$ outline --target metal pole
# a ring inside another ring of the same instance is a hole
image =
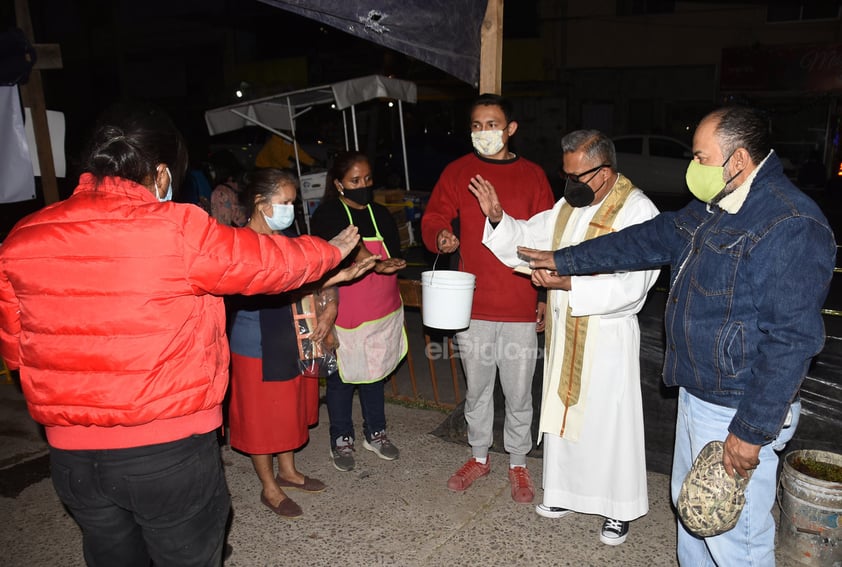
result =
[[[352,123],[355,148],[354,146],[355,151],[359,151],[358,137],[356,119],[355,110],[355,106],[352,104],[351,109]]]
[[[297,174],[300,183],[301,175],[301,170],[300,161],[298,153],[298,146],[296,137],[295,118],[290,98],[287,96],[287,102],[292,140],[294,154]],[[309,214],[307,202],[301,199],[302,209],[302,213],[304,217],[306,228],[306,233],[309,235],[310,231]],[[301,230],[296,218],[296,229],[299,234],[301,234]]]
[[[345,147],[346,151],[350,149],[349,143],[347,117],[346,112],[343,108],[342,114],[344,133]]]
[[[301,169],[299,157],[298,152],[298,146],[296,136],[295,121],[295,117],[292,108],[290,97],[286,97],[289,115],[292,140],[293,147],[297,174],[300,180],[301,174]]]
[[[399,98],[398,101],[399,121],[402,145],[403,158],[406,190],[410,191],[410,182],[408,170],[407,154],[405,134],[402,107],[402,102]]]

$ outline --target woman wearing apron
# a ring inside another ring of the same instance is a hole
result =
[[[356,257],[353,252],[348,259],[359,262],[372,255],[380,256],[372,273],[339,287],[339,307],[335,325],[339,341],[337,353],[339,370],[327,378],[326,401],[330,420],[331,456],[336,469],[348,472],[355,467],[354,452],[355,433],[352,418],[353,391],[358,387],[363,419],[364,447],[386,461],[397,459],[400,453],[387,437],[384,398],[384,379],[390,375],[407,352],[407,342],[403,324],[403,309],[395,273],[407,264],[396,256],[400,249],[400,239],[394,219],[386,208],[372,202],[372,177],[370,164],[366,156],[359,152],[344,152],[336,157],[327,177],[325,195],[311,222],[311,234],[329,239],[350,224],[356,225],[362,238]]]

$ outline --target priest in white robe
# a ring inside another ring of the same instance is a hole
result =
[[[535,508],[542,517],[558,518],[574,512],[604,516],[600,539],[605,545],[621,545],[628,535],[630,521],[648,513],[648,502],[639,360],[640,336],[637,315],[658,275],[658,270],[578,276],[560,276],[544,269],[530,272],[534,284],[548,288],[546,319],[546,350],[539,434],[544,442],[543,502]],[[491,181],[476,176],[468,189],[476,196],[487,218],[482,242],[505,264],[529,274],[528,264],[517,257],[516,246],[554,250],[649,220],[659,212],[644,193],[618,172],[613,141],[597,130],[576,130],[562,139],[565,195],[554,207],[527,220],[516,220],[502,211]]]

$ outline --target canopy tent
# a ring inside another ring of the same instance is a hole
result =
[[[350,110],[354,149],[359,150],[355,105],[375,99],[397,100],[406,189],[410,190],[402,102],[416,103],[417,99],[417,88],[415,83],[377,75],[371,75],[330,84],[282,93],[209,110],[204,113],[209,134],[214,135],[232,131],[253,125],[261,127],[293,143],[297,173],[301,178],[301,169],[295,132],[296,120],[315,106],[333,104],[342,114],[346,149],[351,149],[346,111]],[[308,213],[305,206],[305,218]]]
[[[359,0],[351,3],[346,0],[259,0],[264,3],[316,20],[348,33],[406,54],[438,68],[475,87],[479,84],[480,69],[481,29],[489,0]]]
[[[376,75],[370,75],[336,83],[278,94],[212,109],[205,112],[205,121],[211,136],[250,126],[259,126],[293,143],[295,150],[295,164],[300,178],[301,164],[298,159],[298,143],[295,138],[295,121],[302,115],[318,105],[332,104],[342,111],[342,123],[345,130],[345,150],[351,149],[348,131],[347,109],[351,109],[351,120],[355,150],[359,149],[359,138],[357,134],[357,118],[355,106],[363,102],[382,98],[397,100],[403,153],[404,176],[409,190],[409,168],[406,157],[406,137],[403,124],[403,102],[415,103],[418,99],[418,89],[413,82]]]

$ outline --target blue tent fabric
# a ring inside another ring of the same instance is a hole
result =
[[[481,27],[488,0],[365,0],[354,2],[343,0],[259,0],[265,3],[316,20],[351,34],[408,55],[442,70],[474,86],[478,87],[481,38]]]

